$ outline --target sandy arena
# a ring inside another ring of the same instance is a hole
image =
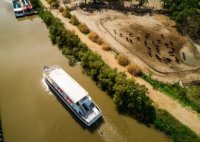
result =
[[[168,77],[171,76],[171,81],[176,81],[181,80],[184,82],[186,82],[200,78],[200,60],[199,56],[200,52],[198,48],[194,48],[190,40],[186,37],[179,34],[174,27],[175,23],[167,17],[163,15],[154,14],[153,17],[147,14],[143,16],[137,16],[123,13],[111,10],[104,10],[92,12],[93,13],[89,12],[79,9],[72,12],[77,16],[79,20],[87,25],[91,30],[96,32],[103,40],[111,45],[113,49],[120,53],[125,54],[133,63],[137,64],[141,67],[144,72],[149,72],[153,73],[156,79],[163,78],[160,80],[166,80],[166,82],[170,82]]]

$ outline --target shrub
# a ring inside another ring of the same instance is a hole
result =
[[[61,12],[61,14],[64,10],[64,8],[63,7],[59,7],[59,12]]]
[[[69,62],[68,62],[70,66],[74,66],[76,64],[77,60],[76,61],[75,57],[72,56],[74,55],[66,57],[69,59]]]
[[[52,2],[56,2],[56,0],[47,0],[47,1],[50,5]]]
[[[100,45],[104,43],[103,42],[101,38],[94,32],[90,32],[88,36],[89,36],[90,40],[93,40],[91,41],[95,42]]]
[[[88,36],[90,37],[88,38],[94,42],[96,42],[99,37],[98,36],[95,32],[90,32]]]
[[[135,65],[132,64],[128,66],[127,69],[128,72],[133,75],[139,75],[143,72],[142,71],[139,66],[134,64]]]
[[[63,17],[67,18],[71,18],[71,15],[68,9],[66,9],[68,8],[64,9],[62,13]]]
[[[78,25],[79,23],[79,22],[75,15],[72,15],[71,18],[71,23],[74,25]]]
[[[119,64],[123,66],[125,66],[129,64],[128,58],[127,57],[123,55],[119,55],[117,58]]]
[[[99,37],[96,42],[97,44],[102,45],[104,43],[102,39]]]
[[[83,25],[82,23],[78,25],[78,27],[81,32],[85,34],[88,34],[90,32],[88,27],[84,24]]]
[[[59,1],[54,1],[56,2],[52,2],[51,5],[52,8],[58,9],[60,5]]]
[[[103,45],[102,43],[102,49],[106,51],[112,50],[111,49],[111,48],[108,44],[104,43]]]

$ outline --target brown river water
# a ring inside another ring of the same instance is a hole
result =
[[[70,67],[66,58],[61,53],[56,46],[52,45],[48,36],[48,31],[45,25],[39,17],[33,17],[18,19],[15,18],[10,1],[0,0],[0,68],[0,109],[4,139],[5,142],[168,142],[171,140],[162,133],[152,128],[147,127],[144,125],[129,117],[121,115],[117,112],[115,106],[110,97],[106,95],[106,93],[101,91],[89,77],[82,73],[83,72],[79,64],[74,67]],[[44,65],[56,65],[54,64],[60,65],[66,71],[90,93],[90,95],[101,109],[103,113],[103,120],[98,122],[95,127],[87,128],[73,115],[70,110],[64,107],[61,103],[48,89],[42,81],[42,70]]]

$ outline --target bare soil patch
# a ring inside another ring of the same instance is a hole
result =
[[[154,73],[156,79],[163,80],[168,80],[165,82],[174,82],[180,80],[185,80],[185,82],[195,79],[200,78],[200,72],[198,71],[200,68],[200,60],[195,55],[195,51],[191,45],[188,38],[183,36],[178,33],[174,27],[175,23],[165,16],[156,14],[152,16],[148,15],[140,16],[130,15],[132,14],[126,14],[111,10],[101,10],[100,12],[96,11],[92,13],[84,11],[80,9],[72,12],[78,17],[78,19],[82,22],[88,25],[91,30],[96,32],[99,36],[113,47],[117,51],[126,55],[130,58],[131,61],[140,66],[142,70],[146,73],[150,71]],[[163,76],[167,74],[167,79]],[[170,74],[171,76],[170,81],[169,78]],[[186,77],[187,73],[189,75]]]

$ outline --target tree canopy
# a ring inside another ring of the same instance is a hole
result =
[[[191,36],[194,39],[200,39],[200,1],[198,0],[161,0],[161,4],[162,3],[164,8],[169,10],[169,13],[172,18],[177,22],[177,26],[178,30],[182,32],[183,34],[187,34]]]

